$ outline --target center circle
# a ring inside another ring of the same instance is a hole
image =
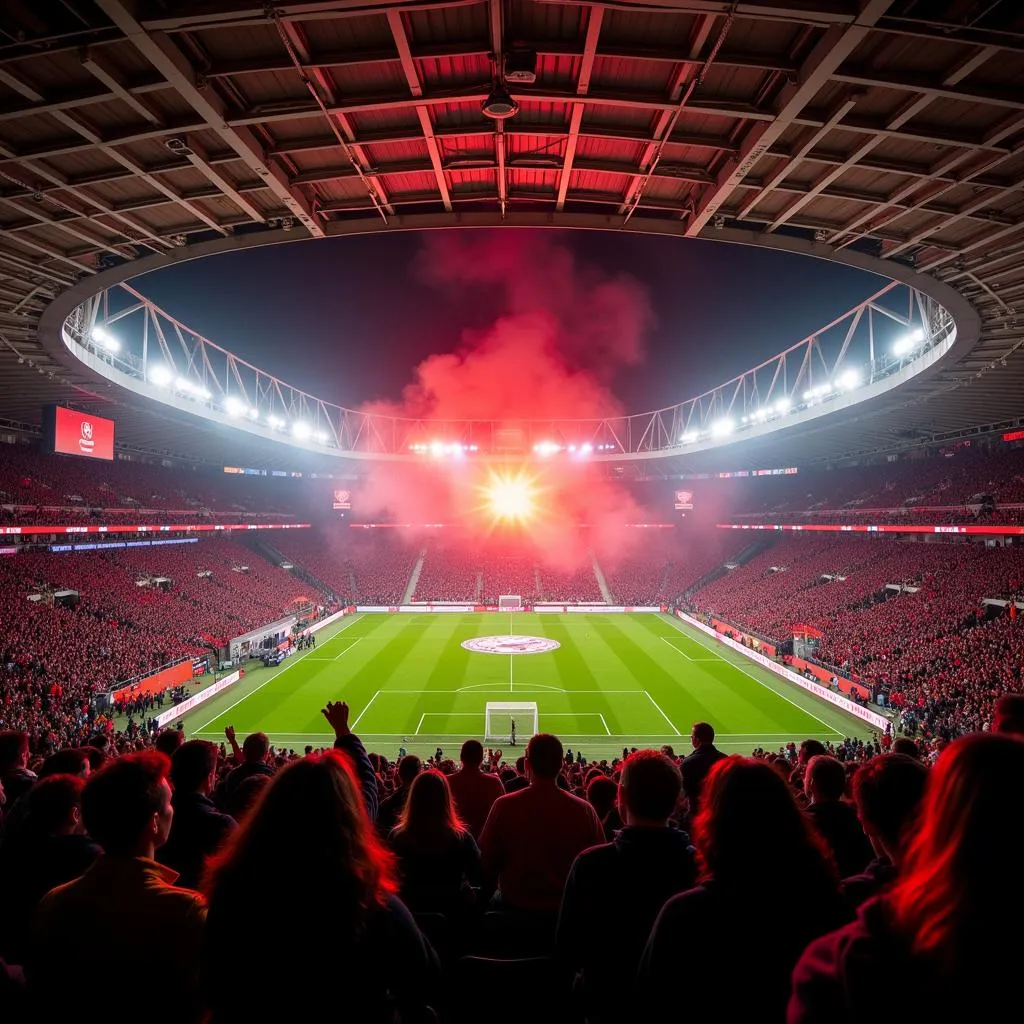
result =
[[[470,638],[462,642],[461,647],[476,653],[505,655],[546,653],[557,649],[561,646],[559,642],[548,638],[523,635],[501,635]]]

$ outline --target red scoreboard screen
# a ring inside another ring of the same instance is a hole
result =
[[[47,408],[44,420],[47,439],[52,441],[52,450],[57,453],[110,461],[114,460],[114,421],[86,413],[58,406]]]

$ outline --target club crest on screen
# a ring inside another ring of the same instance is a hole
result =
[[[94,441],[93,437],[94,431],[93,424],[87,420],[82,420],[80,429],[79,448],[83,454],[92,454],[94,449]]]

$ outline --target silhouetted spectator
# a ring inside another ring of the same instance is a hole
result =
[[[367,809],[367,772],[373,769],[359,744],[359,767],[338,750],[293,761],[276,775],[251,814],[211,865],[207,885],[210,902],[204,957],[204,986],[214,1024],[255,1021],[294,1013],[296,995],[301,992],[305,1015],[338,1016],[368,1024],[391,1022],[397,1010],[403,1022],[414,1021],[429,1001],[437,976],[436,957],[396,893],[393,858],[377,836]],[[308,908],[308,915],[295,939],[275,944],[273,955],[254,985],[253,966],[269,922],[285,920],[298,908]]]
[[[103,851],[84,831],[81,816],[81,795],[85,782],[80,776],[52,775],[39,781],[26,795],[20,805],[18,828],[7,835],[0,849],[0,942],[0,956],[12,963],[22,963],[28,947],[30,919],[40,900],[53,888],[81,876]]]
[[[49,755],[43,762],[37,776],[41,780],[54,775],[63,774],[79,776],[84,779],[88,777],[91,771],[91,761],[86,748],[65,748]]]
[[[218,754],[216,745],[204,740],[192,740],[180,745],[172,756],[170,776],[174,789],[172,800],[174,817],[168,840],[160,850],[159,860],[178,872],[180,885],[191,888],[199,888],[206,860],[218,850],[236,826],[235,820],[226,814],[219,812],[210,797],[215,782]]]
[[[830,848],[841,878],[862,872],[871,860],[873,851],[861,825],[854,807],[843,799],[846,785],[846,774],[842,763],[829,755],[816,755],[808,762],[804,779],[804,790],[809,803],[806,812]]]
[[[696,722],[692,728],[691,739],[694,752],[683,759],[680,765],[682,776],[683,788],[689,803],[689,812],[691,820],[699,812],[701,795],[705,779],[713,766],[727,756],[714,746],[715,730],[708,722]]]
[[[147,1020],[189,1022],[202,1018],[198,995],[198,968],[205,913],[204,900],[198,893],[175,886],[176,873],[155,861],[155,854],[170,832],[173,813],[167,775],[171,763],[164,755],[153,751],[131,754],[111,762],[88,780],[82,792],[82,817],[88,833],[105,851],[81,877],[51,891],[40,903],[34,919],[32,940],[26,970],[34,1003],[41,1019],[74,1019],[80,1014],[83,994],[77,985],[67,984],[70,978],[90,979],[105,976],[116,964],[118,995],[104,1006],[103,1018],[109,1021],[138,1021],[139,1007],[144,1006]],[[159,997],[154,993],[154,970],[160,969]]]
[[[707,780],[701,812],[693,824],[703,884],[668,901],[656,920],[639,969],[637,1018],[674,1020],[683,1004],[688,1020],[780,1020],[785,1013],[791,970],[808,942],[848,919],[848,910],[838,891],[838,880],[826,847],[798,806],[791,789],[768,764],[733,756],[716,764]],[[681,988],[684,977],[694,981]],[[744,965],[738,977],[736,964]]]
[[[929,772],[921,762],[902,754],[891,753],[877,756],[859,768],[853,779],[854,797],[860,821],[876,855],[862,873],[843,879],[841,889],[852,905],[858,906],[895,880],[910,830],[914,824],[922,802]]]
[[[479,838],[491,807],[496,799],[503,795],[504,789],[497,776],[481,770],[484,755],[483,746],[478,740],[468,740],[463,743],[460,754],[461,770],[449,776],[448,782],[458,815],[475,838]]]
[[[399,822],[389,835],[389,843],[398,858],[400,873],[400,896],[413,911],[443,913],[454,919],[462,916],[472,903],[471,886],[479,884],[481,876],[480,855],[476,842],[455,811],[446,777],[437,770],[429,770],[416,776],[412,782]]]
[[[1021,955],[1024,949],[1017,924],[1024,916],[1024,888],[1019,884],[1020,852],[1024,844],[1024,817],[1020,810],[1020,781],[1024,776],[1024,743],[1013,737],[977,733],[951,744],[940,756],[928,782],[921,815],[895,885],[887,893],[861,907],[857,921],[811,944],[793,972],[793,989],[787,1020],[791,1024],[844,1021],[853,1024],[902,1024],[909,1020],[999,1020],[1019,1001]]]
[[[606,841],[611,842],[615,832],[622,827],[622,821],[617,807],[618,787],[614,780],[599,774],[588,782],[586,788],[586,800],[593,807],[601,823]]]
[[[422,769],[421,759],[415,755],[407,755],[398,762],[396,774],[398,786],[392,794],[381,801],[377,814],[377,827],[382,837],[387,837],[397,823],[404,809],[410,786]]]
[[[229,726],[225,731],[234,751],[240,752],[241,763],[226,776],[217,788],[214,795],[215,801],[220,807],[225,808],[233,793],[242,782],[251,777],[259,775],[272,776],[275,770],[267,762],[270,746],[269,740],[266,734],[261,732],[252,733],[246,737],[240,750],[237,746],[233,727]]]
[[[1024,737],[1024,693],[1012,693],[1001,696],[996,703],[993,718],[993,732]]]
[[[579,972],[577,986],[588,1022],[629,1020],[636,969],[656,916],[668,898],[693,886],[697,878],[694,852],[687,834],[668,825],[679,799],[682,785],[680,770],[671,760],[658,752],[646,750],[631,755],[622,768],[618,790],[618,807],[626,825],[617,832],[613,842],[586,850],[573,863],[565,887],[557,929],[557,949],[560,960]],[[614,939],[607,943],[595,938],[604,934]]]
[[[498,883],[498,898],[502,907],[524,911],[536,911],[553,915],[559,908],[566,878],[575,856],[588,847],[604,841],[603,829],[592,807],[585,801],[560,790],[556,782],[562,765],[563,747],[557,737],[542,733],[532,736],[527,747],[524,767],[530,783],[526,788],[499,798],[493,805],[482,834],[480,843],[486,877]]]
[[[32,786],[36,781],[36,774],[27,768],[30,751],[30,738],[27,732],[16,730],[0,731],[0,780],[6,797],[5,814],[9,815],[15,804]]]

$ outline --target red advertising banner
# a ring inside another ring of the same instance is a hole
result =
[[[110,461],[114,459],[114,421],[104,418],[58,406],[54,410],[55,419],[54,428],[54,452]]]
[[[974,525],[938,525],[882,524],[877,525],[859,524],[842,525],[832,524],[715,524],[721,529],[771,531],[869,533],[892,534],[943,534],[997,536],[1024,536],[1024,526]]]
[[[1024,440],[1024,430],[1018,430],[1002,434],[1002,440],[1005,442],[1012,442]]]
[[[310,523],[261,523],[259,524],[182,524],[160,525],[87,525],[79,526],[57,525],[0,526],[0,535],[18,535],[22,536],[48,534],[72,535],[87,534],[137,534],[179,532],[216,532],[285,529],[309,529]]]
[[[190,681],[193,677],[193,665],[192,660],[188,659],[168,668],[159,671],[132,684],[114,692],[114,702],[118,703],[144,695],[158,694],[178,684]]]

